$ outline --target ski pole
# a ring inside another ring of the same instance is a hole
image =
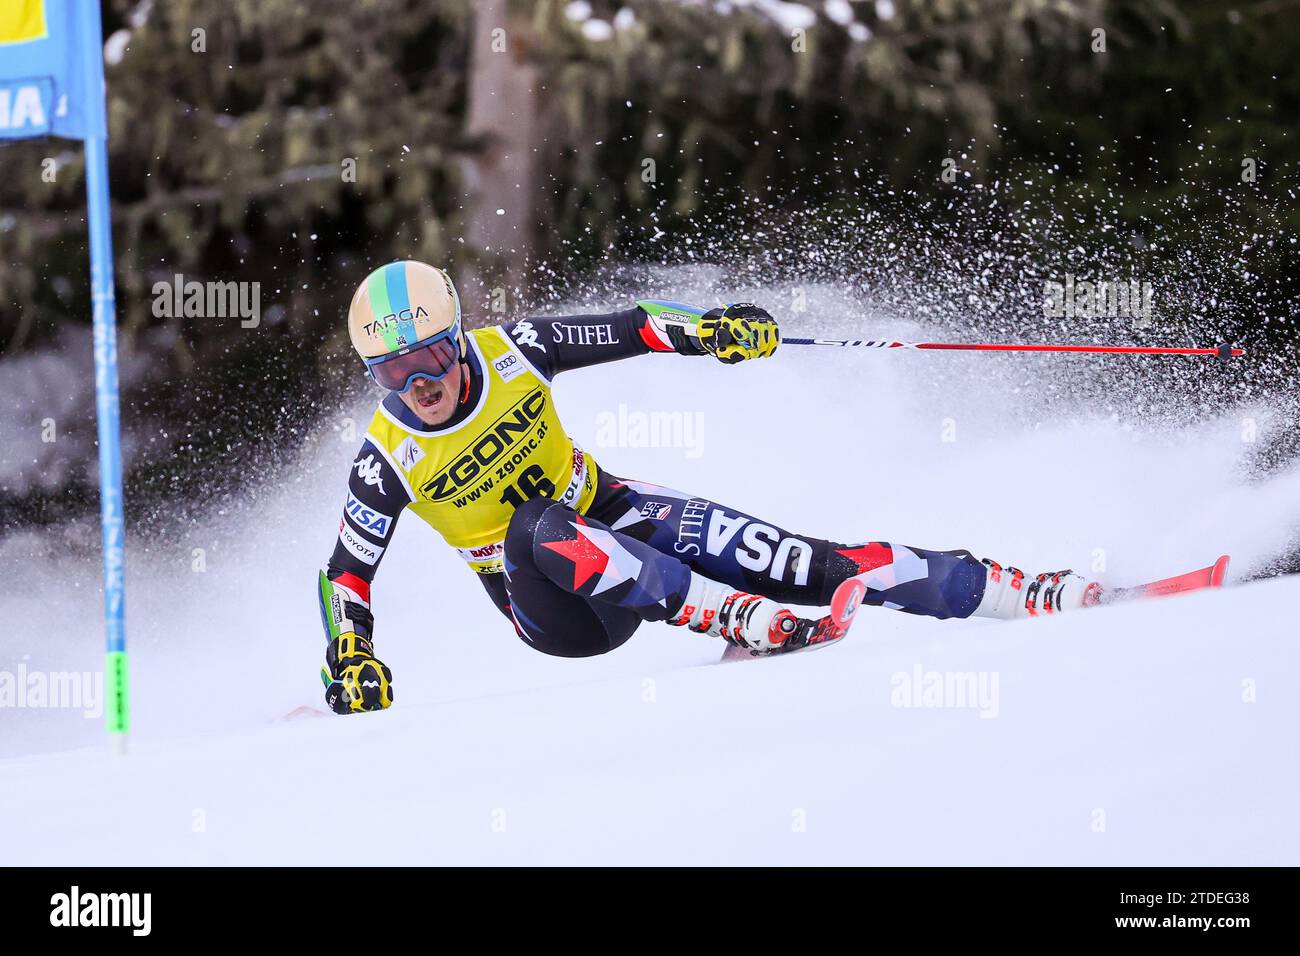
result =
[[[1086,353],[1200,355],[1216,356],[1222,359],[1244,355],[1246,350],[1225,344],[1211,348],[1151,347],[1121,346],[964,343],[914,343],[885,340],[850,340],[795,338],[782,338],[782,344],[793,345],[811,345],[887,349],[897,348],[939,350],[1004,351],[1021,352],[1063,352]]]

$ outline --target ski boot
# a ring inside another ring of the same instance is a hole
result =
[[[986,566],[986,584],[983,599],[971,616],[993,617],[1006,620],[1053,614],[1097,605],[1101,601],[1103,590],[1100,583],[1089,580],[1069,570],[1041,573],[1031,579],[1018,569],[1010,566],[1004,567],[989,559],[983,559],[982,563]]]
[[[830,614],[816,620],[800,617],[771,599],[731,588],[693,572],[688,594],[679,612],[668,620],[669,625],[687,627],[693,631],[721,637],[731,646],[749,651],[753,656],[765,656],[824,646],[839,640],[846,634],[866,588],[854,579],[845,582],[835,593]]]

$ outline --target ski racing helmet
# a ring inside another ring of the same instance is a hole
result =
[[[348,324],[351,343],[364,362],[373,380],[388,390],[406,392],[417,377],[438,380],[446,376],[466,355],[466,341],[462,328],[460,300],[449,276],[441,269],[415,261],[391,262],[371,272],[358,288],[349,307]]]

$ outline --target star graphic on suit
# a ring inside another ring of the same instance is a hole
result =
[[[557,542],[546,542],[543,546],[564,556],[574,562],[574,590],[580,589],[593,575],[601,575],[592,594],[599,594],[639,575],[642,563],[626,550],[610,532],[589,526],[580,516],[570,523],[577,533],[574,539]]]
[[[893,560],[892,550],[889,545],[877,542],[873,542],[852,548],[837,549],[837,553],[854,562],[857,566],[859,575],[888,564]]]
[[[605,530],[584,525],[578,528],[579,534],[587,537],[591,543],[604,552],[608,559],[600,580],[592,593],[599,594],[628,580],[636,580],[641,572],[642,562],[623,547],[615,535]]]

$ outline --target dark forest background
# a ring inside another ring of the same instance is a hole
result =
[[[480,322],[598,291],[600,276],[631,263],[726,262],[740,277],[847,281],[905,314],[986,327],[1027,341],[1041,335],[1041,278],[1093,271],[1152,278],[1165,309],[1156,329],[1080,330],[1083,338],[1209,344],[1230,338],[1282,359],[1234,388],[1287,389],[1297,347],[1300,52],[1297,0],[905,0],[707,4],[606,0],[583,3],[444,0],[104,0],[118,300],[132,504],[166,496],[183,469],[212,491],[240,478],[227,464],[232,446],[277,446],[359,384],[341,320],[353,287],[373,267],[392,258],[422,258],[454,269],[470,319]],[[79,145],[50,139],[0,146],[0,366],[9,436],[33,433],[53,414],[68,439],[47,447],[0,436],[0,528],[55,520],[94,506],[94,436],[82,158]],[[152,286],[179,273],[188,279],[261,283],[262,324],[154,317]]]

